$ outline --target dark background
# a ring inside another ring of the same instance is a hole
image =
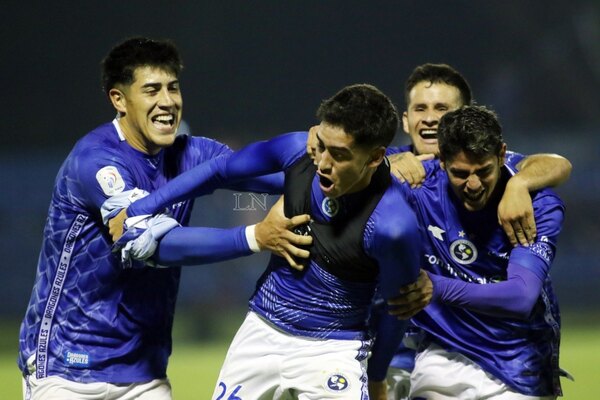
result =
[[[184,100],[184,115],[194,134],[213,137],[237,149],[245,143],[288,131],[305,129],[315,123],[314,113],[320,101],[349,83],[372,82],[393,98],[400,109],[404,109],[403,82],[416,65],[426,62],[444,62],[453,65],[468,78],[478,102],[490,106],[499,113],[510,149],[525,153],[554,152],[568,157],[574,166],[570,182],[557,189],[567,204],[566,221],[552,275],[565,313],[596,309],[600,296],[600,223],[598,209],[600,202],[599,132],[600,120],[600,2],[592,0],[552,1],[252,1],[194,2],[150,0],[146,1],[32,2],[3,1],[0,29],[3,126],[0,142],[0,315],[15,320],[23,315],[30,295],[46,213],[56,172],[75,141],[94,127],[113,118],[115,113],[101,91],[99,62],[113,45],[130,35],[172,39],[179,45],[186,67],[181,77]],[[210,316],[243,306],[266,262],[260,255],[222,264],[185,268],[179,304],[180,311],[198,315],[200,334],[210,336]],[[258,221],[266,213],[255,202],[256,210],[238,211],[232,192],[222,192],[197,202],[193,223],[211,226],[229,226]],[[250,197],[240,196],[241,207],[250,206]],[[406,143],[409,136],[399,133],[397,143]]]

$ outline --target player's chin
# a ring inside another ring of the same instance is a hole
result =
[[[176,132],[171,132],[167,133],[161,132],[162,133],[153,135],[152,139],[155,145],[162,148],[168,147],[172,145],[174,143],[176,135]]]
[[[485,202],[481,201],[476,201],[476,202],[465,199],[464,204],[465,208],[469,211],[478,211],[485,207]]]
[[[438,155],[439,151],[437,141],[433,144],[421,144],[420,148],[416,150],[418,150],[419,154],[433,154]]]

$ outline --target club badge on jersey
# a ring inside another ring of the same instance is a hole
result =
[[[457,262],[461,264],[466,265],[470,264],[476,260],[478,255],[478,251],[474,244],[470,241],[466,239],[458,239],[451,243],[449,251],[452,258]]]
[[[325,197],[322,202],[321,204],[321,208],[324,214],[331,218],[335,216],[336,216],[339,211],[340,208],[338,200],[326,197]]]

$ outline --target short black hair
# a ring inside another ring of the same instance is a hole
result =
[[[472,105],[474,106],[465,106],[456,110],[444,114],[440,121],[438,129],[438,142],[441,160],[450,161],[458,154],[463,151],[478,158],[494,155],[499,156],[503,145],[502,128],[495,112],[483,106]]]
[[[354,84],[343,88],[332,97],[323,101],[317,111],[316,115],[319,120],[332,125],[343,128],[345,132],[353,137],[356,144],[362,146],[382,146],[387,147],[393,139],[399,125],[399,117],[396,108],[388,96],[374,86],[367,84]]]
[[[465,78],[455,69],[449,65],[443,64],[426,63],[416,67],[408,78],[405,84],[405,99],[406,105],[408,108],[410,97],[410,93],[414,86],[421,82],[429,82],[430,84],[439,83],[443,83],[458,88],[463,105],[471,105],[472,101],[472,92],[470,86]]]
[[[112,48],[108,54],[102,61],[102,84],[104,92],[108,95],[109,91],[117,85],[129,85],[133,83],[135,69],[142,66],[148,66],[163,69],[178,76],[183,68],[181,57],[175,45],[169,40],[155,40],[144,37],[134,37],[125,40]]]

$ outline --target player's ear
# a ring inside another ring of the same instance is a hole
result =
[[[371,152],[369,161],[367,165],[369,167],[375,168],[379,166],[383,161],[385,157],[386,149],[386,147],[382,146],[380,146],[371,151]]]
[[[407,111],[404,111],[402,115],[402,121],[403,129],[406,134],[409,134],[408,115]]]
[[[503,143],[499,155],[499,159],[501,167],[503,164],[504,166],[507,147],[506,143]]]
[[[113,88],[109,90],[109,97],[114,108],[121,114],[125,114],[126,112],[126,101],[124,93],[120,90],[116,88]]]

